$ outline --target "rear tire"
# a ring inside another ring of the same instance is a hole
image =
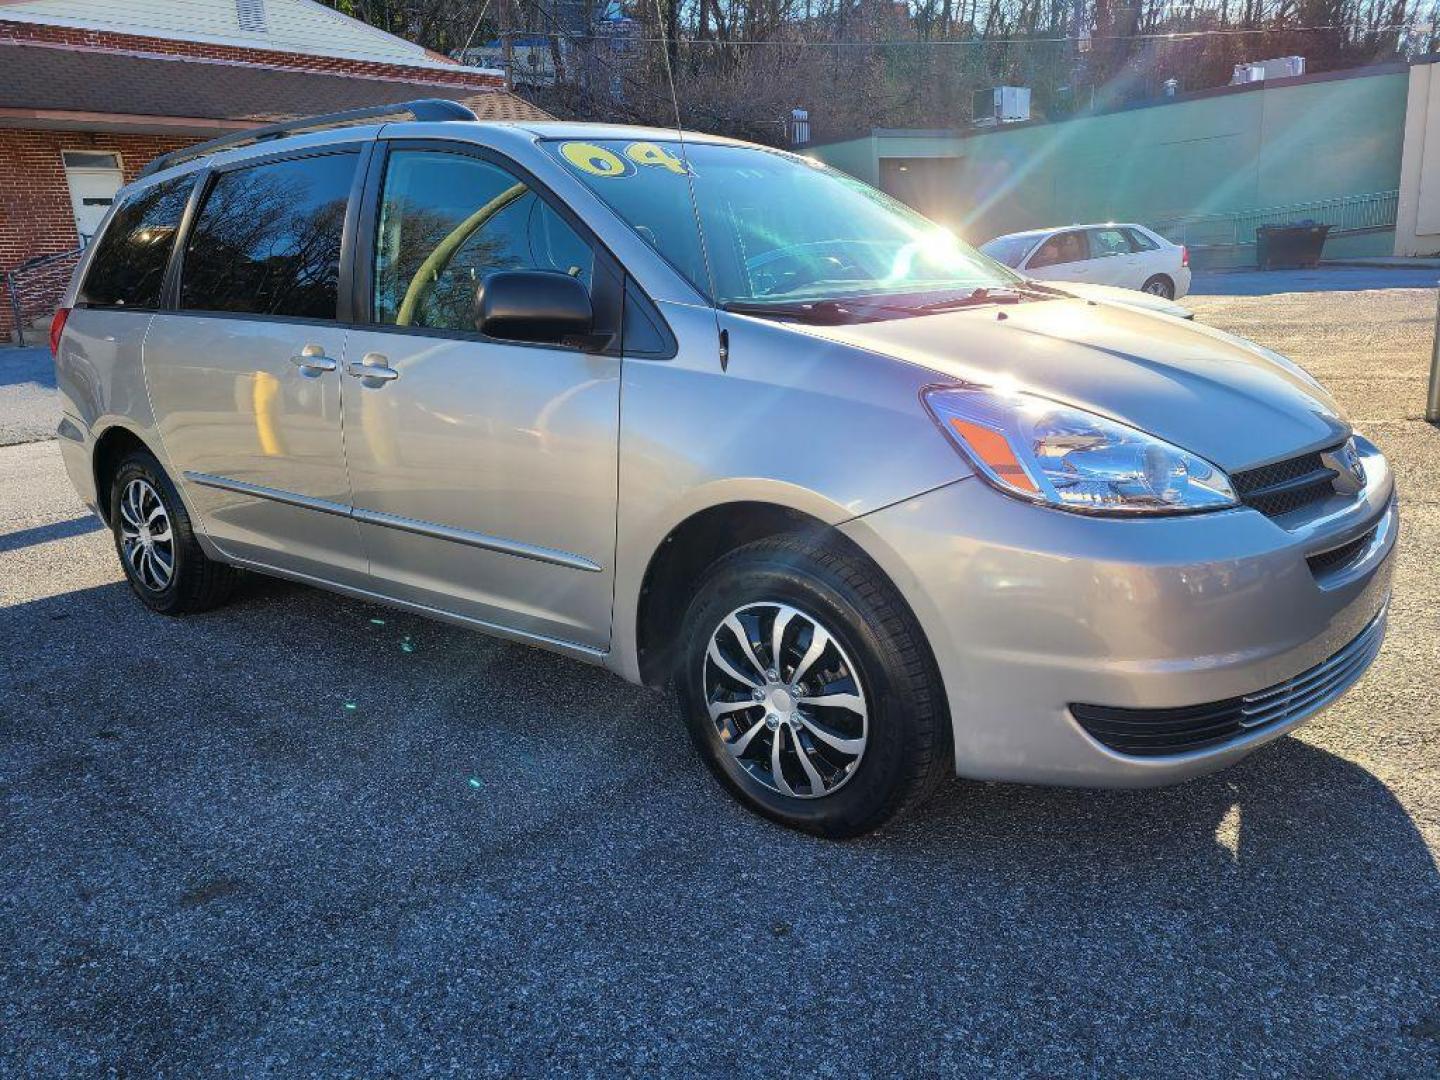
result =
[[[676,680],[684,716],[699,752],[718,778],[748,807],[785,825],[827,837],[848,837],[867,832],[923,802],[953,770],[950,721],[937,668],[917,622],[890,582],[866,559],[832,542],[792,535],[764,539],[737,549],[714,564],[703,577],[683,619]]]
[[[1160,297],[1167,300],[1173,300],[1175,296],[1175,285],[1171,278],[1163,274],[1157,274],[1146,280],[1142,287],[1143,292]]]
[[[230,597],[239,575],[234,568],[210,559],[199,546],[183,502],[158,461],[149,452],[137,451],[124,458],[115,473],[110,492],[110,520],[117,553],[131,589],[149,609],[169,616],[202,612],[223,604]]]

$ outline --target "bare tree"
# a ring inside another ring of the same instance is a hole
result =
[[[1236,63],[1280,55],[1303,54],[1311,71],[1331,71],[1440,49],[1440,0],[993,0],[590,0],[583,27],[568,26],[559,13],[566,0],[510,0],[527,32],[548,36],[555,76],[551,85],[519,88],[554,114],[673,124],[672,71],[683,124],[773,143],[784,140],[784,121],[793,107],[808,107],[816,137],[854,134],[875,127],[954,127],[969,121],[972,91],[1012,81],[1032,87],[1034,111],[1042,116],[1079,106],[1114,104],[1156,96],[1171,77],[1186,91],[1226,84]],[[481,0],[327,0],[341,11],[445,53],[459,48],[476,27],[490,40],[499,35],[498,8]],[[1427,19],[1431,29],[1417,34],[1407,29]],[[1078,54],[1080,35],[1088,35],[1089,51]]]

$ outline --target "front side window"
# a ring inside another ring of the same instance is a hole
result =
[[[615,140],[556,141],[543,144],[559,163],[578,177],[706,296],[720,303],[803,303],[861,297],[900,296],[1013,285],[1021,279],[939,227],[870,186],[822,164],[782,152],[718,144]],[[696,213],[705,239],[702,247],[696,225]]]
[[[595,261],[590,247],[530,186],[499,165],[468,155],[427,150],[396,150],[389,155],[375,242],[374,319],[379,324],[474,331],[477,295],[487,275],[503,270],[541,270],[570,275],[590,285]]]
[[[1091,257],[1081,232],[1066,232],[1051,237],[1044,242],[1030,261],[1029,265],[1031,269],[1082,261]]]
[[[325,319],[335,319],[343,223],[358,156],[349,152],[280,161],[228,171],[217,176],[202,205],[185,251],[181,291],[182,309]]]
[[[85,305],[154,309],[159,307],[164,276],[179,224],[194,182],[194,175],[153,184],[125,198],[98,242],[78,298]]]

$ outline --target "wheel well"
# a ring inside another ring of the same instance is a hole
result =
[[[1151,275],[1146,279],[1145,284],[1158,279],[1170,283],[1172,290],[1174,287],[1174,279],[1168,273],[1160,272]]]
[[[150,453],[148,446],[136,435],[127,429],[116,426],[109,429],[98,439],[92,458],[96,490],[96,503],[103,520],[109,525],[110,504],[109,493],[113,478],[121,462],[131,453],[138,450]]]
[[[809,515],[774,504],[755,502],[722,504],[694,514],[669,533],[652,556],[643,581],[638,604],[636,630],[638,660],[642,679],[647,685],[661,687],[669,678],[675,641],[686,608],[704,571],[725,554],[746,544],[778,534],[801,533],[822,536],[859,552],[858,546],[833,527]]]

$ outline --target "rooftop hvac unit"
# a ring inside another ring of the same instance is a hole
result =
[[[1289,56],[1260,61],[1243,63],[1235,65],[1230,85],[1238,85],[1299,76],[1305,74],[1305,58],[1301,56]]]
[[[973,121],[978,126],[991,126],[999,124],[1022,122],[1030,119],[1031,88],[1027,87],[1002,86],[974,92],[972,108]]]

